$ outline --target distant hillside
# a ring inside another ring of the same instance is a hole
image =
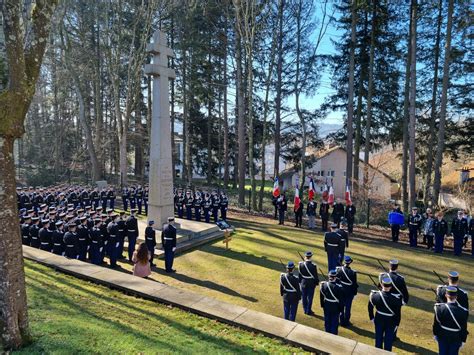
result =
[[[370,163],[399,181],[401,180],[402,171],[401,166],[402,161],[401,149],[398,148],[394,149],[390,146],[388,146],[370,156]],[[450,189],[457,186],[460,178],[460,172],[456,170],[464,166],[474,167],[474,161],[462,158],[455,162],[448,157],[445,156],[442,169],[442,187]]]

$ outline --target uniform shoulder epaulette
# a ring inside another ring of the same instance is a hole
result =
[[[439,290],[444,287],[446,286],[444,285],[438,285],[437,288],[437,290]]]
[[[438,306],[445,304],[446,303],[435,303],[434,305],[435,307]]]
[[[371,293],[376,293],[380,291],[377,290],[371,290]]]
[[[280,277],[281,276],[285,276],[285,273],[281,273]]]
[[[467,296],[468,292],[467,291],[463,289],[458,287],[458,291],[460,291],[466,294]]]
[[[350,269],[355,273],[357,273],[357,270],[353,269]]]

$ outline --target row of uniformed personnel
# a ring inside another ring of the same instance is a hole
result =
[[[401,321],[401,308],[409,302],[409,294],[404,277],[398,273],[398,260],[389,260],[390,268],[388,272],[379,274],[379,289],[370,291],[368,306],[369,319],[375,324],[375,346],[390,351],[397,335],[397,331]],[[433,326],[433,332],[438,343],[440,354],[456,354],[466,341],[467,335],[467,323],[469,308],[467,292],[458,286],[459,276],[457,272],[453,271],[448,273],[448,284],[438,286],[436,292],[435,316]],[[328,271],[328,280],[320,283],[320,303],[324,313],[325,330],[337,335],[339,326],[350,326],[351,306],[358,289],[357,272],[350,267],[353,261],[350,256],[344,256],[344,265]],[[287,272],[280,275],[280,292],[283,298],[285,319],[295,321],[299,301],[302,300],[304,313],[308,315],[315,315],[311,308],[315,289],[319,282],[317,265],[311,260],[312,252],[308,251],[305,255],[305,260],[298,263],[299,276],[294,275],[295,264],[290,261],[286,266]]]

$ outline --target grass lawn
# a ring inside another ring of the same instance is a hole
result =
[[[283,269],[280,259],[285,263],[289,260],[298,261],[297,251],[303,252],[309,249],[315,252],[315,261],[323,270],[327,272],[327,259],[323,249],[322,234],[288,226],[278,226],[274,221],[263,218],[239,215],[230,222],[238,228],[230,244],[231,250],[226,250],[222,240],[206,245],[177,257],[174,264],[179,273],[170,275],[163,273],[163,261],[157,261],[158,266],[151,278],[168,284],[193,291],[260,311],[282,317],[282,302],[279,293],[279,274]],[[401,340],[395,343],[394,351],[398,353],[413,353],[432,354],[437,352],[437,345],[433,339],[432,332],[434,295],[431,291],[418,288],[436,287],[439,281],[432,272],[433,269],[442,275],[453,269],[461,273],[462,287],[469,290],[474,290],[473,270],[474,260],[468,257],[454,258],[450,252],[440,256],[422,249],[412,249],[405,245],[393,245],[390,241],[354,237],[347,252],[354,259],[353,268],[359,271],[372,274],[375,278],[381,270],[378,265],[377,257],[385,261],[394,258],[400,259],[400,271],[406,278],[410,293],[409,304],[402,309],[402,321],[398,334]],[[340,328],[340,335],[374,345],[374,332],[373,325],[368,318],[367,310],[368,294],[374,288],[368,276],[359,275],[359,293],[354,301],[351,320],[354,326],[349,329]],[[296,321],[323,330],[322,310],[319,304],[319,288],[318,286],[313,309],[317,313],[316,317],[305,316],[300,305]],[[471,314],[468,341],[461,353],[465,354],[474,354],[474,327]],[[130,270],[132,265],[122,262],[122,268]]]
[[[33,339],[33,343],[17,352],[25,354],[80,354],[101,353],[105,354],[198,353],[294,353],[303,351],[276,340],[230,326],[174,308],[137,298],[63,274],[31,261],[26,261],[26,271],[30,324]]]

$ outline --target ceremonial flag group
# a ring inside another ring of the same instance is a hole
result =
[[[275,177],[273,189],[273,195],[274,197],[278,197],[280,195],[279,184],[278,177]]]

